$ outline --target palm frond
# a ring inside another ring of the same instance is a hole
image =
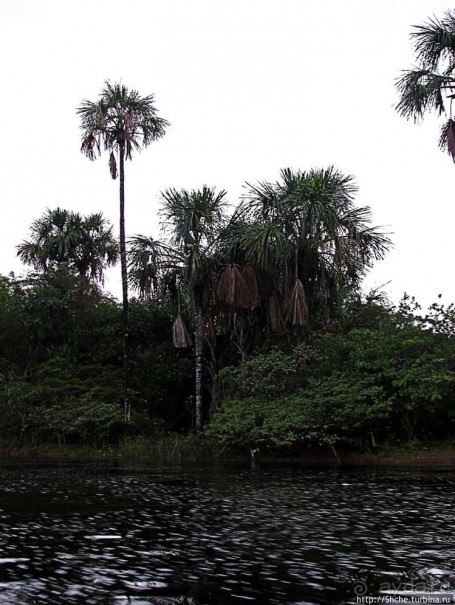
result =
[[[427,69],[413,69],[402,72],[404,73],[396,80],[396,87],[400,95],[400,99],[396,106],[397,112],[406,119],[413,118],[415,122],[423,118],[427,111],[435,110],[440,115],[445,113],[444,96],[442,92],[452,94],[455,90],[455,79],[451,77],[432,72]]]
[[[224,215],[227,204],[225,199],[226,191],[216,192],[215,188],[204,185],[201,189],[188,191],[183,189],[179,191],[173,188],[168,189],[161,193],[162,208],[160,215],[163,220],[163,228],[171,231],[173,240],[177,246],[190,247],[194,244],[198,245],[208,241],[213,235],[217,233],[225,221]]]
[[[85,155],[91,160],[93,160],[101,153],[99,139],[95,137],[92,133],[88,133],[87,135],[83,137],[81,147],[81,152]]]
[[[288,233],[284,230],[282,225],[273,221],[269,220],[266,222],[256,222],[252,224],[246,225],[242,231],[239,242],[241,248],[244,252],[246,259],[258,268],[262,270],[267,270],[276,266],[283,257],[287,257],[293,248],[293,241],[288,237]]]
[[[432,71],[436,70],[441,62],[445,60],[453,60],[455,53],[455,12],[448,10],[441,19],[431,18],[424,24],[415,26],[411,36],[414,40],[414,47],[417,58],[423,66]]]
[[[172,250],[164,243],[151,237],[140,235],[135,235],[128,240],[128,277],[130,285],[134,290],[138,291],[141,298],[149,302],[152,298],[158,294],[158,289],[161,277],[164,271],[175,268],[178,263],[178,259],[176,259]]]
[[[445,12],[442,19],[432,18],[422,25],[414,26],[414,30],[411,34],[418,64],[415,68],[403,72],[396,82],[396,87],[400,96],[395,108],[399,114],[407,119],[413,118],[414,122],[422,119],[427,112],[435,111],[439,116],[448,114],[449,122],[445,124],[441,130],[439,141],[440,148],[448,152],[454,160],[451,126],[450,121],[452,117],[452,104],[455,94],[455,11],[451,10]]]

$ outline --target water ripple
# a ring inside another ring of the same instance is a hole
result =
[[[273,468],[125,468],[91,465],[43,465],[5,464],[0,467],[0,605],[61,604],[131,604],[232,605],[238,603],[269,605],[292,603],[336,604],[352,599],[357,581],[372,595],[391,585],[403,590],[416,586],[436,590],[455,589],[455,546],[452,529],[455,498],[455,472],[392,471]]]

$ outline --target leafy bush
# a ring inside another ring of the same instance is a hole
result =
[[[353,315],[349,320],[349,329],[338,333],[327,333],[314,338],[311,344],[301,345],[288,354],[277,351],[259,354],[238,368],[226,368],[220,372],[221,408],[215,415],[207,432],[221,441],[235,445],[254,447],[261,444],[276,447],[312,443],[333,443],[337,441],[367,441],[371,431],[384,440],[447,437],[453,429],[455,418],[455,314],[452,306],[433,305],[427,315],[420,316],[414,303],[405,297],[398,309],[371,308],[359,314],[361,326],[356,328]]]
[[[303,384],[305,377],[304,373],[305,349],[298,347],[290,354],[275,350],[265,353],[260,353],[250,359],[239,367],[228,367],[221,370],[218,377],[219,387],[223,398],[233,398],[238,399],[256,397],[263,399],[279,397],[293,392]]]
[[[326,380],[322,381],[313,380],[306,389],[297,391],[292,396],[275,399],[266,399],[252,398],[226,400],[221,409],[214,417],[206,431],[207,435],[229,445],[244,446],[251,448],[265,446],[276,448],[310,445],[332,445],[339,442],[348,442],[366,435],[368,430],[379,426],[390,414],[392,402],[386,398],[380,387],[370,384],[366,380],[357,382],[339,374],[335,374]]]
[[[77,399],[68,399],[63,404],[43,408],[39,429],[42,437],[49,436],[52,440],[59,436],[66,441],[91,443],[97,445],[101,445],[114,442],[125,432],[125,424],[120,406],[95,400],[91,396],[87,395]]]

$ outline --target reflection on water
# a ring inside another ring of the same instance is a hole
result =
[[[354,600],[356,594],[375,594],[387,584],[402,589],[424,586],[432,590],[455,589],[455,562],[454,525],[455,473],[383,470],[318,469],[271,467],[140,468],[91,465],[32,465],[3,463],[0,467],[0,605],[50,604],[59,603],[158,605],[176,603],[200,605],[338,603]]]

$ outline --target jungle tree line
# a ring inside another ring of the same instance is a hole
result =
[[[140,296],[150,295],[150,281],[145,276],[152,272],[155,284],[163,282],[163,270],[179,272],[179,285],[190,282],[194,307],[196,428],[202,427],[203,313],[208,324],[213,324],[213,287],[220,264],[227,265],[217,293],[219,300],[229,309],[237,345],[244,361],[256,337],[252,328],[258,314],[251,311],[267,303],[268,315],[277,331],[285,326],[287,320],[298,327],[310,322],[327,322],[334,315],[338,297],[343,288],[356,286],[373,258],[381,258],[389,244],[387,238],[369,225],[369,210],[365,208],[356,210],[353,205],[354,186],[351,179],[331,168],[307,173],[295,172],[290,169],[282,171],[282,182],[252,185],[248,194],[229,221],[225,212],[225,193],[204,186],[201,191],[168,190],[161,194],[163,223],[171,229],[169,244],[138,235],[132,242],[130,261],[130,284],[139,287]],[[153,95],[141,97],[137,91],[107,81],[97,102],[84,100],[77,111],[81,119],[82,139],[81,151],[92,160],[104,149],[109,153],[109,167],[112,178],[120,177],[120,228],[119,232],[124,332],[124,368],[123,391],[125,420],[130,418],[129,380],[128,295],[128,263],[125,227],[125,186],[124,161],[132,158],[132,152],[147,146],[164,135],[168,122],[158,116]],[[178,312],[174,328],[175,334],[186,335]],[[264,283],[272,284],[272,291],[264,292]]]
[[[174,228],[172,248],[145,236],[138,236],[132,241],[131,283],[138,288],[141,296],[151,296],[149,272],[156,287],[163,268],[180,272],[180,283],[191,282],[194,308],[196,376],[196,427],[202,426],[202,395],[203,309],[205,304],[206,325],[211,331],[213,299],[207,302],[206,286],[214,283],[206,267],[214,262],[230,262],[218,287],[218,299],[229,308],[235,341],[244,362],[249,348],[255,344],[256,308],[267,305],[266,314],[273,330],[281,331],[287,323],[299,326],[329,325],[346,292],[360,284],[361,278],[374,260],[382,258],[390,243],[385,236],[370,226],[369,208],[355,209],[352,203],[354,188],[351,177],[342,175],[332,169],[325,171],[295,172],[290,169],[281,171],[281,182],[253,185],[225,228],[220,230],[226,219],[221,202],[226,194],[217,195],[212,188],[193,192],[169,190],[161,195],[167,209],[166,221]],[[110,153],[108,166],[113,179],[120,170],[120,247],[124,332],[124,407],[126,420],[131,416],[128,389],[129,364],[128,327],[128,269],[125,228],[124,159],[132,159],[132,150],[138,150],[163,136],[169,123],[158,116],[153,95],[144,97],[120,84],[106,83],[98,102],[84,101],[78,109],[83,134],[81,150],[92,160],[101,153],[101,146]],[[417,120],[433,109],[449,117],[440,134],[440,146],[455,158],[455,123],[452,118],[452,103],[454,96],[455,13],[448,10],[441,19],[434,18],[414,28],[412,35],[418,66],[405,72],[396,82],[400,96],[396,110],[403,116]],[[178,312],[174,327],[175,339],[185,346],[187,335]],[[213,233],[215,224],[220,233]]]
[[[196,427],[202,426],[201,400],[202,355],[205,323],[206,341],[214,337],[217,327],[227,326],[240,361],[245,361],[268,330],[287,334],[291,340],[301,340],[310,330],[325,330],[340,314],[343,296],[359,287],[361,279],[374,260],[382,258],[391,242],[378,228],[370,226],[370,209],[354,207],[355,186],[352,178],[330,168],[306,172],[283,170],[277,183],[262,182],[256,185],[249,185],[249,191],[229,219],[225,211],[225,193],[206,188],[194,191],[167,190],[161,194],[164,233],[171,227],[169,243],[138,235],[131,240],[130,265],[131,284],[143,296],[159,298],[163,290],[169,287],[169,271],[173,271],[177,280],[173,282],[177,298],[182,297],[179,288],[190,282],[194,309],[194,324],[196,371]],[[176,347],[188,347],[179,312],[174,323]]]
[[[228,341],[231,352],[229,363],[245,362],[253,350],[264,342],[269,332],[276,332],[292,346],[316,331],[326,331],[340,316],[344,299],[348,293],[357,291],[363,276],[375,259],[382,258],[391,242],[379,229],[371,226],[369,208],[357,208],[353,203],[356,190],[353,179],[332,168],[306,171],[283,170],[279,182],[248,185],[248,192],[230,217],[227,212],[226,193],[207,187],[192,191],[168,189],[160,195],[163,237],[160,241],[144,236],[131,237],[129,256],[130,285],[147,305],[158,305],[165,300],[174,306],[173,334],[175,347],[190,351],[192,344],[187,332],[194,333],[195,390],[195,427],[199,430],[203,423],[203,381],[209,385],[218,368],[215,340],[219,334]],[[25,262],[44,271],[62,265],[95,283],[100,282],[104,268],[116,261],[111,227],[98,215],[101,227],[90,248],[86,247],[78,226],[90,220],[58,209],[50,211],[31,225],[30,240],[18,245],[18,253]],[[85,259],[92,272],[74,261],[79,256]],[[182,318],[184,305],[191,329],[186,329]],[[99,241],[109,244],[108,248],[98,245]]]
[[[205,325],[203,377],[206,388],[203,392],[205,435],[226,446],[298,452],[308,446],[343,444],[370,447],[387,442],[443,439],[453,434],[455,419],[455,307],[435,303],[428,313],[422,313],[411,299],[405,298],[397,309],[376,294],[363,297],[353,290],[345,299],[337,319],[325,331],[289,325],[283,332],[273,331],[260,307],[242,313],[256,314],[256,343],[243,363],[233,339],[232,311],[222,306],[213,317],[213,333]],[[131,420],[125,421],[122,409],[123,351],[122,305],[106,296],[94,281],[87,280],[64,262],[22,277],[9,276],[0,279],[0,445],[5,447],[63,443],[114,444],[128,436],[140,435],[152,440],[171,433],[185,433],[195,428],[195,355],[189,341],[186,348],[175,348],[172,335],[179,298],[175,286],[181,277],[179,272],[164,275],[169,285],[153,303],[132,299],[130,303],[130,374]],[[181,315],[189,327],[194,311],[191,282],[180,285]],[[208,368],[216,360],[214,381]]]
[[[169,123],[158,116],[153,95],[144,97],[120,84],[106,83],[97,102],[83,101],[77,112],[81,116],[82,152],[92,160],[106,150],[112,179],[120,176],[119,244],[101,213],[85,217],[62,209],[50,210],[32,224],[30,238],[18,246],[19,257],[36,271],[23,278],[2,278],[0,292],[2,335],[0,382],[4,418],[14,418],[10,435],[65,434],[104,440],[161,421],[169,428],[201,428],[208,411],[220,410],[208,430],[225,441],[278,444],[290,439],[332,443],[352,427],[355,433],[394,425],[411,438],[419,433],[419,417],[440,434],[453,424],[451,388],[453,381],[453,307],[434,306],[435,312],[422,318],[382,302],[377,306],[359,299],[362,278],[375,261],[382,258],[391,244],[386,234],[371,225],[370,208],[354,206],[356,189],[353,179],[332,167],[303,171],[285,168],[276,182],[247,183],[247,192],[232,214],[227,214],[226,193],[206,186],[194,191],[168,189],[161,193],[163,234],[159,241],[144,234],[126,240],[125,217],[125,159],[163,136]],[[450,10],[440,20],[434,18],[413,31],[418,68],[404,72],[397,82],[400,98],[397,109],[402,116],[418,119],[431,109],[448,117],[440,136],[440,145],[454,157],[454,129],[452,117],[455,15]],[[257,379],[252,375],[265,369],[273,376],[275,365],[280,375],[269,389],[296,395],[283,401],[285,438],[278,437],[280,424],[273,401],[266,401],[268,388],[242,392]],[[101,291],[104,269],[121,259],[122,308]],[[405,363],[401,375],[391,357],[402,346]],[[119,414],[118,395],[120,383],[123,391],[123,420]],[[370,365],[361,360],[382,343]],[[234,424],[244,415],[251,429]],[[352,321],[352,310],[360,304],[361,315]],[[128,285],[140,298],[129,302]],[[272,405],[272,423],[262,412]],[[360,325],[373,312],[373,325]],[[338,417],[339,428],[333,432],[333,419]]]

